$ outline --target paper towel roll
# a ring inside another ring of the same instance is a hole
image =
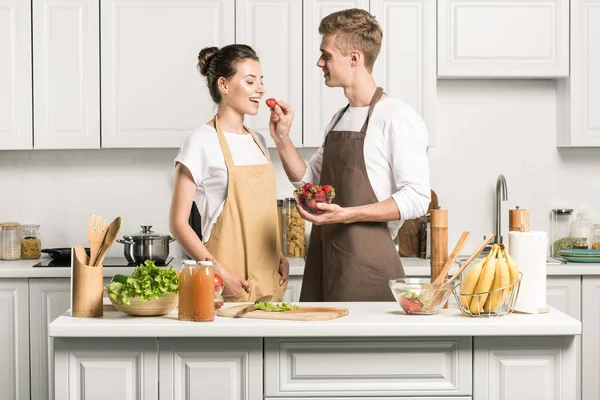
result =
[[[535,314],[542,312],[546,312],[547,303],[546,294],[546,281],[547,271],[546,258],[548,242],[547,233],[543,231],[520,232],[512,231],[509,234],[509,240],[508,249],[510,254],[516,263],[522,275],[518,297],[515,307],[515,311]]]

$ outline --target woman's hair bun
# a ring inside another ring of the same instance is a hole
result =
[[[200,72],[203,76],[207,76],[207,72],[211,62],[216,54],[218,53],[219,49],[218,47],[206,47],[201,50],[198,56],[198,67]]]

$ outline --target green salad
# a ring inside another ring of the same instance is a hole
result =
[[[254,305],[254,309],[259,310],[270,312],[276,312],[287,311],[298,310],[299,307],[288,302],[284,302],[278,305],[269,301],[259,302]]]
[[[162,268],[156,267],[154,261],[146,260],[144,264],[141,264],[135,268],[131,276],[121,275],[115,275],[110,283],[106,288],[108,295],[116,302],[121,305],[130,305],[130,299],[137,297],[144,301],[149,301],[153,299],[160,299],[167,293],[177,294],[179,287],[179,279],[177,273],[172,265],[168,268]]]

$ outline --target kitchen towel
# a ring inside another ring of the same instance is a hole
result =
[[[548,242],[547,233],[543,231],[520,232],[516,231],[510,231],[508,249],[510,254],[516,263],[522,275],[519,292],[515,307],[515,311],[534,314],[547,312],[546,285],[546,275],[547,271],[546,258]]]

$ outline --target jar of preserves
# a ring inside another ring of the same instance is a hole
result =
[[[286,238],[285,243],[285,255],[289,257],[304,257],[306,250],[306,223],[301,217],[296,208],[296,203],[295,198],[286,198],[285,201]]]
[[[2,231],[2,242],[0,245],[2,248],[2,260],[17,260],[21,258],[21,224],[14,222],[6,222],[0,224],[0,231]]]
[[[195,321],[200,322],[208,322],[214,320],[215,312],[215,267],[213,261],[199,261],[197,264],[197,272],[195,276]]]
[[[21,238],[21,258],[28,260],[36,259],[40,258],[41,252],[41,238],[39,230],[40,225],[34,224],[27,225],[22,225],[21,229],[22,233]]]
[[[197,268],[196,261],[192,260],[183,260],[181,269],[179,273],[178,311],[178,319],[186,321],[195,321],[195,275],[197,272]]]

